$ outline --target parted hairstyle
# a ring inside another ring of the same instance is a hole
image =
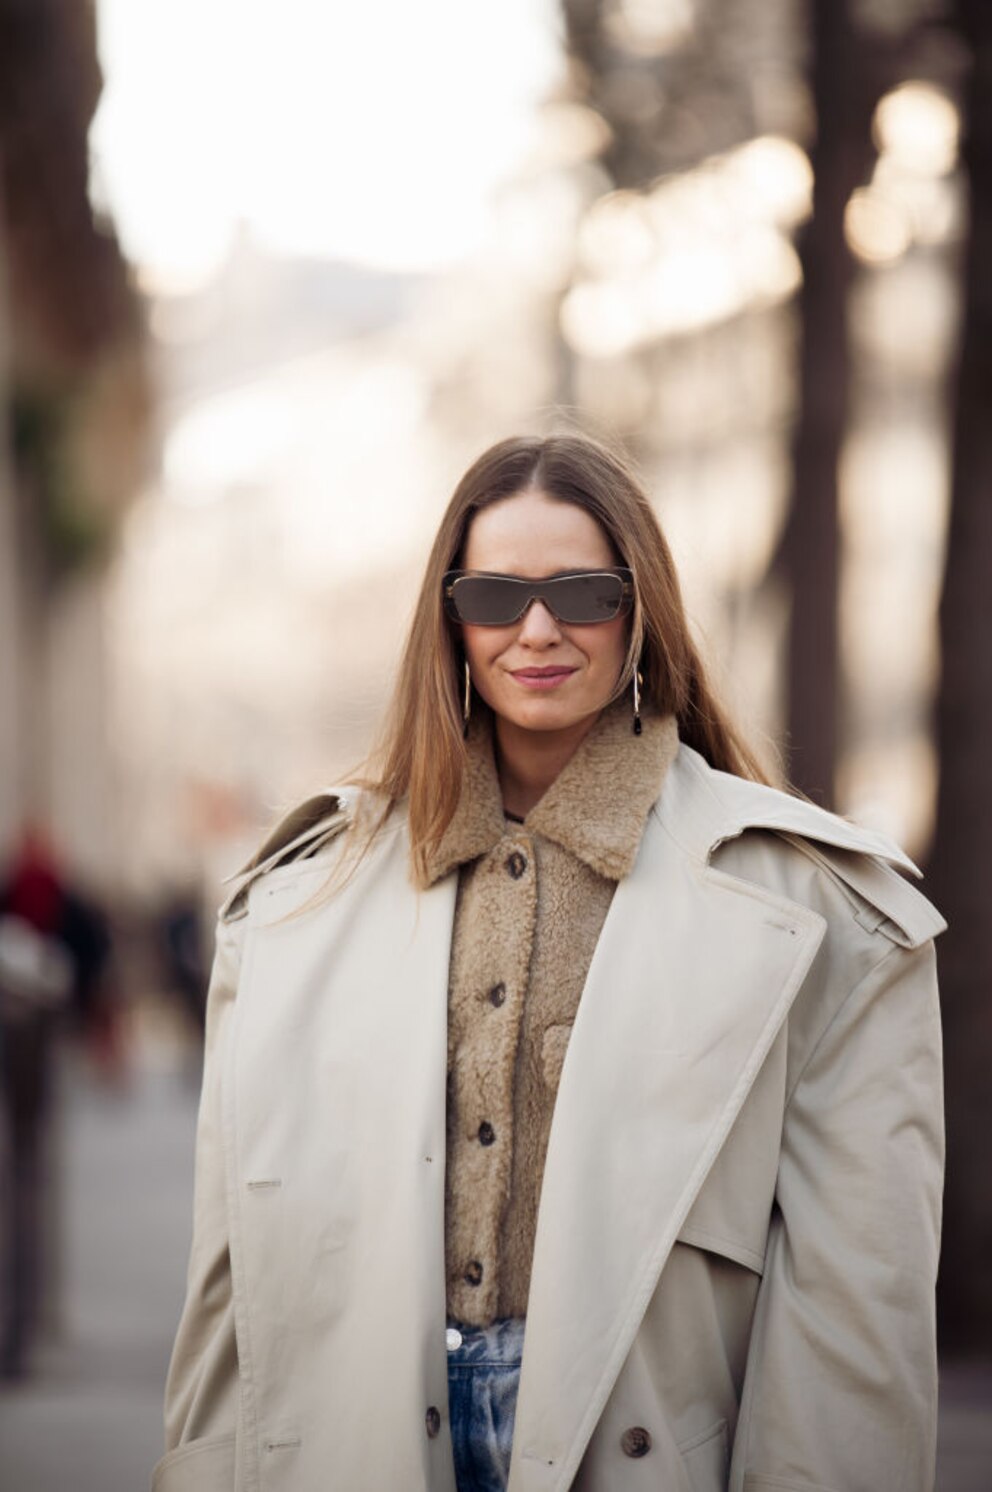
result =
[[[370,757],[358,785],[374,790],[384,808],[376,828],[402,799],[407,799],[413,877],[417,885],[426,885],[428,856],[441,839],[457,808],[466,761],[461,702],[465,666],[458,625],[445,614],[442,597],[443,575],[460,565],[472,516],[488,506],[531,488],[591,512],[608,536],[618,561],[633,572],[635,596],[626,657],[615,695],[629,687],[636,667],[643,674],[642,699],[676,718],[681,740],[699,751],[713,767],[764,783],[771,779],[714,694],[688,626],[673,558],[647,497],[626,464],[608,448],[584,435],[568,434],[547,437],[510,437],[485,450],[459,481],[435,536],[378,747]]]

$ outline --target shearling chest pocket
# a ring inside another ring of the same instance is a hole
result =
[[[572,1031],[572,1022],[552,1024],[543,1033],[541,1043],[541,1070],[545,1083],[550,1090],[556,1091],[559,1085],[567,1048]]]

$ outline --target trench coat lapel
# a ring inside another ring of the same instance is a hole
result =
[[[252,1439],[304,1440],[308,1457],[335,1466],[335,1484],[346,1488],[402,1486],[412,1492],[454,1492],[453,1468],[443,1458],[443,1443],[424,1434],[425,1410],[444,1403],[447,1381],[444,1335],[444,1189],[447,972],[456,887],[453,875],[419,896],[408,881],[406,836],[385,833],[336,896],[308,916],[302,913],[327,878],[319,864],[261,878],[251,897],[250,931],[237,1004],[237,1026],[225,1076],[225,1129],[230,1138],[231,1253],[237,1309],[246,1313],[239,1340],[241,1375],[251,1385]],[[371,1439],[358,1431],[384,1393],[391,1397],[386,1432]],[[299,1405],[309,1397],[321,1399],[320,1413],[306,1418]],[[255,1461],[245,1471],[245,1487],[258,1485]],[[290,1083],[293,1101],[273,1100]]]
[[[636,866],[618,887],[593,958],[564,1064],[547,1155],[536,1240],[510,1480],[511,1492],[549,1492],[569,1486],[628,1351],[680,1227],[737,1114],[822,940],[825,925],[819,915],[754,885],[746,885],[707,866],[714,837],[686,771],[672,769],[661,802],[650,815]]]

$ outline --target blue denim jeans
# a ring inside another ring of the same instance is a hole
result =
[[[481,1329],[450,1323],[448,1341],[449,1415],[458,1492],[505,1492],[508,1480],[525,1323],[522,1319],[505,1319]],[[458,1344],[455,1332],[462,1338]]]

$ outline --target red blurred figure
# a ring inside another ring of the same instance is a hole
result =
[[[63,1010],[71,1012],[84,1032],[99,1044],[96,1049],[104,1068],[114,1076],[120,1068],[113,1013],[100,988],[111,945],[106,919],[98,908],[69,887],[49,840],[33,825],[25,828],[0,887],[0,1189],[3,1197],[2,1275],[0,1279],[0,1377],[21,1377],[27,1370],[30,1340],[38,1318],[44,1239],[41,1224],[46,1136],[51,1104],[51,1064],[57,1018]]]

